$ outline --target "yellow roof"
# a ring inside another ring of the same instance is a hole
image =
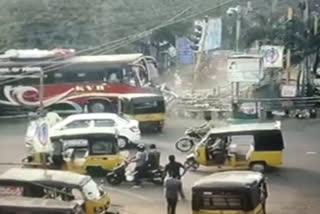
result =
[[[51,209],[60,210],[72,210],[78,206],[80,204],[84,202],[80,201],[63,201],[51,199],[34,198],[17,196],[6,196],[4,197],[0,197],[0,208],[3,207],[21,208],[28,209],[28,208],[41,210],[42,209],[47,210]]]
[[[214,134],[233,133],[242,132],[259,131],[278,130],[282,129],[281,128],[281,124],[280,121],[276,121],[278,122],[259,123],[237,124],[231,125],[230,125],[222,127],[214,128],[209,131],[209,134]]]
[[[31,182],[50,182],[63,183],[67,185],[71,185],[80,186],[84,185],[87,181],[91,179],[90,176],[83,175],[67,171],[57,170],[34,169],[32,168],[12,168],[0,175],[0,180],[24,181]]]

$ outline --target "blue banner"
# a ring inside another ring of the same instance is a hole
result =
[[[185,37],[181,37],[176,39],[176,43],[177,55],[179,64],[187,65],[188,64],[193,64],[194,58],[194,54],[190,46],[192,44],[189,39],[188,39]]]

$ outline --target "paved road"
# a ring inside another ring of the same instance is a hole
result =
[[[286,145],[284,166],[267,174],[270,190],[270,195],[268,203],[268,211],[272,214],[314,214],[319,213],[320,207],[320,129],[320,121],[315,120],[297,121],[292,120],[284,122],[284,134]],[[162,195],[162,188],[151,184],[146,184],[142,189],[132,189],[128,183],[116,188],[107,186],[105,187],[110,193],[113,203],[127,213],[148,214],[152,213],[155,214],[165,213],[165,206]],[[23,137],[26,123],[22,120],[2,120],[0,123],[0,133],[1,139],[0,162],[18,161],[25,156],[25,149],[23,143]],[[184,130],[191,125],[195,125],[200,123],[196,121],[177,119],[169,119],[164,133],[156,135],[149,134],[143,135],[143,143],[156,143],[162,152],[162,163],[166,162],[167,155],[172,154],[176,154],[179,160],[183,161],[184,155],[178,152],[174,148],[174,141],[183,134]],[[214,170],[211,168],[201,168],[198,172],[188,173],[184,178],[184,187],[187,194],[189,194],[186,201],[180,203],[178,209],[178,213],[190,213],[190,197],[189,190],[194,181],[205,175],[209,174]],[[8,167],[1,166],[1,171]]]

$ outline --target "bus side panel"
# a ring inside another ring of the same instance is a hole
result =
[[[274,167],[278,166],[282,164],[283,156],[283,152],[281,151],[261,151],[261,152],[256,151],[252,153],[251,158],[251,162],[260,161],[266,162],[268,166],[270,166]]]
[[[152,114],[145,114],[129,115],[131,116],[127,115],[131,118],[136,120],[140,122],[157,121],[163,121],[165,120],[165,116],[164,113],[154,113]]]

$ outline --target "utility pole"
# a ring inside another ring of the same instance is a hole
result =
[[[286,80],[287,84],[289,84],[291,76],[290,72],[291,62],[291,49],[289,48],[287,48],[286,61],[287,61],[286,66],[287,76]],[[287,19],[289,23],[292,20],[293,16],[293,10],[292,8],[288,8],[288,14]]]
[[[196,63],[194,68],[193,77],[192,92],[194,92],[196,83],[198,79],[198,74],[200,71],[200,66],[202,62],[202,59],[204,54],[205,42],[207,37],[208,31],[208,27],[209,17],[205,17],[204,32],[204,34],[200,44],[199,51],[196,55]]]
[[[239,51],[239,43],[241,31],[241,10],[237,12],[236,13],[236,53],[240,52]],[[240,83],[238,82],[237,81],[235,86],[236,94],[236,99],[237,101],[240,95]]]

